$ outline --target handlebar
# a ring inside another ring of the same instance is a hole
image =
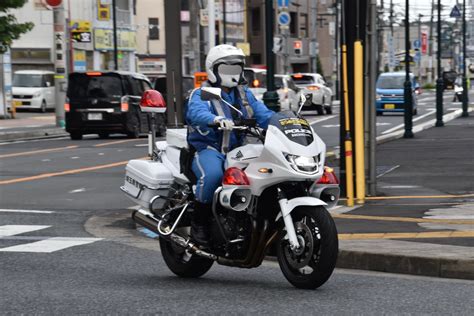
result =
[[[242,130],[244,130],[248,128],[252,128],[257,127],[257,124],[256,119],[240,119],[234,121],[234,125],[233,129]],[[217,123],[211,123],[206,125],[208,126],[206,127],[214,128],[218,128],[221,126]]]

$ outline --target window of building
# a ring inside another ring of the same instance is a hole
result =
[[[290,12],[291,21],[290,24],[290,33],[292,37],[298,37],[298,22],[297,13],[295,12]]]
[[[148,19],[149,29],[149,40],[159,40],[159,19],[157,18],[150,18]]]
[[[260,35],[261,29],[261,13],[260,8],[253,8],[252,10],[251,19],[252,31],[252,35],[256,36]]]
[[[308,37],[308,15],[306,14],[301,14],[300,17],[300,23],[299,25],[300,29],[300,33],[299,37],[304,38],[304,37]]]

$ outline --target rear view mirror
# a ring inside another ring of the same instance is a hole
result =
[[[146,90],[143,95],[140,101],[140,108],[142,112],[160,113],[164,113],[166,110],[166,104],[163,97],[160,92],[159,92],[155,90]]]
[[[221,95],[221,88],[209,87],[205,87],[201,88],[201,99],[204,101],[215,100],[219,100],[222,98]]]

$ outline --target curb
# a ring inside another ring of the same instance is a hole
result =
[[[337,263],[338,268],[367,270],[383,272],[416,275],[445,278],[450,278],[474,280],[474,260],[454,259],[398,255],[394,254],[377,254],[368,252],[344,250],[340,250]]]
[[[51,128],[49,129],[45,129],[29,131],[8,132],[0,133],[0,141],[16,141],[36,139],[52,138],[68,136],[70,135],[64,129],[58,128]]]

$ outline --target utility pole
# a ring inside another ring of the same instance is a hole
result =
[[[199,18],[200,18],[199,14],[190,14],[190,35],[191,43],[189,44],[190,50],[190,56],[192,60],[192,68],[190,74],[200,70],[200,51],[199,44],[200,36],[199,27],[200,29]],[[190,12],[200,12],[200,7],[198,1],[189,1],[189,8]]]
[[[420,85],[422,84],[421,75],[421,17],[423,16],[422,14],[418,14],[418,38],[420,45],[418,53],[415,54],[419,54],[420,58],[418,61],[418,81],[420,84]]]
[[[66,95],[68,73],[66,63],[66,31],[64,6],[62,3],[53,8],[54,39],[54,48],[55,52],[54,56],[55,74],[55,103],[56,127],[65,127],[65,117],[64,106]]]
[[[118,43],[117,32],[117,28],[116,9],[116,0],[114,0],[112,1],[113,13],[113,35],[114,55],[114,70],[119,70],[118,65],[118,47],[117,41]]]
[[[436,121],[435,126],[440,127],[444,126],[443,119],[443,86],[444,86],[442,77],[441,60],[441,4],[441,0],[438,0],[437,8],[438,12],[437,31],[437,43],[438,47],[437,52],[437,70],[436,93]]]
[[[311,25],[310,27],[312,35],[311,42],[310,56],[311,60],[311,69],[313,73],[317,73],[318,72],[317,65],[317,56],[319,52],[318,53],[317,44],[317,1],[312,1],[311,12]]]
[[[275,60],[273,50],[273,42],[274,26],[273,22],[274,18],[273,0],[265,0],[265,49],[266,53],[267,75],[267,91],[263,95],[263,100],[266,105],[271,109],[278,112],[280,108],[279,103],[279,98],[278,94],[275,90],[274,78]]]
[[[183,111],[182,88],[182,59],[180,15],[181,9],[181,1],[171,0],[165,0],[165,41],[167,51],[166,58],[167,96],[166,105],[167,103],[167,113],[168,125],[169,127],[178,128],[183,126]]]
[[[341,0],[336,0],[335,3],[335,44],[336,60],[335,65],[336,63],[336,72],[335,91],[335,95],[337,100],[341,99],[340,98],[340,70],[339,59],[340,61],[339,38],[340,32],[339,21],[340,7],[339,9],[340,1]]]
[[[226,44],[227,42],[226,23],[227,25],[226,16],[226,0],[222,0],[223,6],[222,4],[223,14],[223,44]]]
[[[412,96],[412,86],[410,76],[410,43],[409,6],[409,0],[406,0],[405,15],[405,72],[404,95],[404,101],[405,105],[404,112],[404,123],[405,127],[404,138],[413,138],[414,136],[412,129],[412,117],[413,113]]]
[[[433,82],[434,72],[433,51],[433,44],[434,46],[433,39],[433,30],[434,10],[435,2],[432,0],[431,11],[430,25],[429,36],[429,73],[428,82],[432,83]]]
[[[376,196],[376,113],[375,104],[377,68],[377,63],[375,58],[368,58],[369,62],[368,96],[368,120],[367,118],[368,126],[368,167],[369,178],[368,181],[368,191],[371,196]],[[377,13],[377,0],[371,0],[370,7],[369,48],[369,56],[376,56],[377,50],[377,29],[376,25]]]
[[[215,35],[216,37],[215,28],[215,0],[208,0],[208,24],[209,44],[209,49],[215,46],[216,46]]]
[[[468,89],[466,73],[466,44],[467,46],[466,39],[466,0],[463,0],[463,8],[462,12],[463,16],[463,23],[462,27],[463,37],[463,82],[462,80],[463,87],[462,108],[462,117],[467,117],[469,116],[468,109]]]

